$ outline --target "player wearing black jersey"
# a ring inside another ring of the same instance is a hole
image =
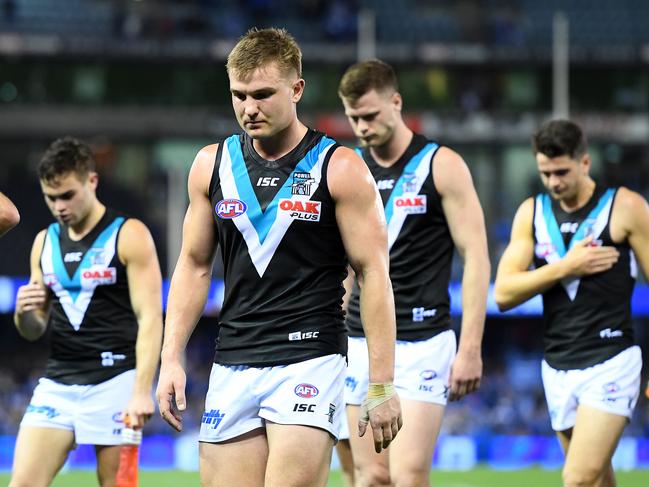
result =
[[[533,137],[533,149],[541,179],[548,192],[528,199],[519,208],[513,222],[511,240],[500,261],[495,286],[496,301],[501,309],[509,309],[541,293],[543,297],[545,328],[544,333],[545,355],[542,365],[543,382],[552,424],[566,455],[563,476],[564,486],[615,486],[611,459],[621,435],[638,399],[640,386],[641,352],[634,342],[631,318],[630,300],[639,263],[646,276],[649,272],[649,205],[640,195],[625,188],[606,188],[598,186],[589,174],[591,164],[585,137],[580,127],[570,121],[556,120],[545,123]]]
[[[18,210],[10,199],[0,192],[0,237],[2,236],[19,223],[20,217]]]
[[[457,153],[410,131],[401,115],[402,102],[393,68],[380,60],[371,60],[352,65],[342,77],[339,88],[346,115],[361,144],[360,153],[377,183],[381,195],[387,221],[391,280],[393,284],[397,324],[395,386],[401,398],[405,422],[404,428],[387,453],[376,455],[368,442],[356,435],[350,435],[357,485],[384,485],[417,486],[428,485],[431,460],[447,399],[458,399],[478,388],[482,372],[481,347],[490,270],[483,214],[467,165]],[[346,381],[346,398],[349,421],[352,425],[359,414],[360,396],[367,387],[363,377],[368,358],[363,350],[364,336],[359,306],[359,283],[355,282],[349,301],[347,323],[350,330],[349,349],[349,370]],[[454,247],[464,259],[462,332],[456,356],[455,333],[450,329],[450,306],[448,290]]]
[[[234,112],[244,132],[203,148],[195,158],[188,180],[190,202],[183,229],[183,245],[171,285],[158,391],[161,414],[177,431],[183,427],[181,413],[185,408],[185,375],[180,357],[205,304],[213,259],[218,245],[224,264],[225,293],[217,345],[199,438],[201,483],[207,486],[325,486],[334,442],[338,435],[340,415],[344,414],[343,395],[346,336],[341,305],[347,258],[363,281],[362,310],[370,357],[369,379],[373,384],[365,404],[368,412],[359,426],[362,435],[370,421],[375,448],[386,448],[400,429],[400,405],[392,387],[395,337],[394,308],[389,278],[385,225],[376,188],[361,158],[323,134],[307,128],[297,118],[296,107],[304,91],[299,47],[285,29],[251,30],[241,38],[228,57],[227,67]]]
[[[28,340],[36,340],[50,327],[51,351],[44,377],[40,379],[21,424],[16,444],[11,487],[37,487],[49,485],[75,444],[95,444],[99,484],[103,486],[114,486],[119,460],[122,420],[126,413],[135,427],[141,427],[155,411],[151,388],[158,361],[162,331],[161,276],[153,239],[144,224],[138,220],[125,217],[104,206],[96,197],[98,179],[90,149],[76,139],[68,137],[56,141],[48,148],[37,169],[46,204],[57,221],[36,236],[31,253],[31,274],[29,284],[19,287],[16,300],[15,323],[20,334]]]

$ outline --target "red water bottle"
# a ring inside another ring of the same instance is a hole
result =
[[[138,487],[138,468],[139,446],[142,440],[142,433],[141,429],[135,429],[130,426],[129,418],[125,416],[124,427],[121,434],[122,443],[120,454],[119,466],[116,478],[116,487]]]

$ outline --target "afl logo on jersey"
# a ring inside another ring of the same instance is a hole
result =
[[[305,383],[301,383],[295,387],[294,391],[296,395],[302,398],[313,398],[318,395],[319,391],[316,387],[310,384]]]
[[[215,207],[216,214],[223,219],[231,219],[239,216],[245,213],[247,209],[247,205],[244,202],[237,199],[223,199],[216,204]]]
[[[556,252],[556,247],[553,243],[549,242],[540,242],[535,245],[535,255],[539,258],[543,259]]]

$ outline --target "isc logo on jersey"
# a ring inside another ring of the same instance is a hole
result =
[[[223,219],[231,219],[241,215],[245,213],[247,209],[247,205],[244,202],[237,199],[224,199],[215,204],[215,211],[218,216]]]
[[[288,216],[294,219],[313,222],[317,222],[320,220],[321,208],[321,201],[306,201],[287,199],[280,199],[279,204],[279,209],[288,214]]]
[[[426,195],[415,195],[413,196],[404,196],[398,197],[394,199],[394,209],[400,211],[404,212],[407,214],[421,214],[426,213],[427,205],[427,200]]]
[[[81,278],[82,286],[87,286],[110,285],[115,284],[117,275],[116,268],[112,267],[99,269],[86,269],[81,272]]]

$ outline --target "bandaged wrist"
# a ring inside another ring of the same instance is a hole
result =
[[[362,409],[367,412],[388,401],[395,395],[394,385],[390,383],[369,383],[367,395],[362,405]]]

